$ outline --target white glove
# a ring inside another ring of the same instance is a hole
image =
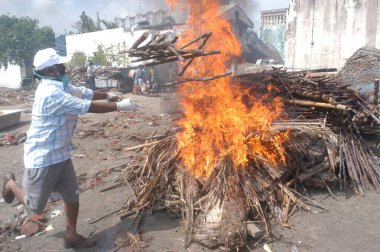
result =
[[[138,110],[139,107],[138,104],[135,103],[130,100],[130,98],[126,98],[128,99],[123,99],[122,101],[118,102],[116,102],[117,106],[117,111],[134,111]]]
[[[110,102],[115,101],[113,102],[118,101],[120,100],[118,99],[120,99],[118,95],[108,92],[107,93],[107,100]]]

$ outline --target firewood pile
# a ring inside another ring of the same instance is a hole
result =
[[[366,144],[365,137],[380,137],[380,116],[379,109],[373,106],[347,86],[342,85],[333,77],[322,76],[310,77],[303,73],[291,73],[278,69],[273,70],[255,74],[248,74],[238,77],[243,86],[253,95],[264,94],[263,102],[270,103],[276,97],[281,97],[285,103],[284,118],[272,123],[271,131],[289,135],[285,144],[286,164],[275,166],[257,154],[249,157],[249,161],[242,167],[236,167],[228,154],[213,166],[211,175],[205,178],[198,178],[184,165],[180,157],[181,150],[178,146],[176,136],[182,129],[177,127],[170,130],[164,135],[150,137],[145,144],[133,147],[128,150],[145,149],[133,161],[127,164],[115,183],[126,185],[133,189],[134,194],[125,200],[124,207],[116,212],[124,218],[137,213],[131,233],[136,233],[146,214],[165,208],[171,215],[181,217],[186,230],[185,245],[189,246],[192,242],[198,242],[210,248],[221,247],[232,249],[243,247],[248,235],[258,238],[272,236],[272,226],[279,223],[287,228],[289,218],[295,210],[309,211],[314,208],[325,209],[307,196],[306,186],[318,182],[334,197],[331,187],[339,185],[342,190],[351,190],[360,195],[371,189],[380,189],[380,168],[373,154]],[[274,151],[279,147],[267,137],[263,135],[261,141],[266,143],[266,150]],[[251,140],[257,133],[253,132],[247,136],[247,141]],[[246,107],[251,107],[248,101]]]
[[[279,93],[278,96],[282,97],[287,105],[286,110],[289,119],[293,119],[297,118],[314,119],[319,119],[324,118],[336,128],[345,128],[358,134],[374,135],[379,134],[380,116],[379,108],[371,104],[364,98],[350,88],[350,85],[344,85],[334,76],[313,76],[308,77],[302,72],[293,74],[279,69],[251,75],[250,74],[240,75],[241,82],[250,85],[253,83],[255,88],[265,88],[269,84],[273,84]]]
[[[94,69],[96,78],[105,79],[109,79],[120,80],[124,78],[124,76],[123,72],[125,72],[126,68],[112,67],[99,67]],[[72,83],[76,84],[83,83],[87,83],[87,69],[85,66],[81,67],[70,67],[70,66],[66,68],[66,73],[70,76],[71,80]]]

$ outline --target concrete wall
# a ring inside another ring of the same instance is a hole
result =
[[[380,4],[378,0],[290,0],[290,5],[289,14],[287,20],[287,41],[285,47],[285,65],[289,68],[297,69],[336,68],[340,69],[348,58],[359,48],[365,46],[380,48]]]
[[[20,66],[16,65],[8,65],[8,67],[5,71],[5,68],[0,68],[0,87],[4,87],[17,89],[21,87],[21,71]]]

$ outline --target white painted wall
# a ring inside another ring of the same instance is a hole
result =
[[[287,40],[285,50],[285,63],[286,67],[296,69],[337,68],[342,68],[347,59],[358,49],[365,46],[380,48],[380,7],[379,0],[341,0],[337,1],[327,0],[290,0],[290,7],[287,22],[288,27],[287,32]]]
[[[21,87],[21,71],[20,66],[16,65],[8,65],[6,71],[4,67],[0,68],[0,87],[4,87],[18,89]]]
[[[115,53],[117,53],[120,47],[120,50],[129,49],[132,45],[146,30],[142,30],[131,32],[125,32],[123,28],[115,28],[117,29],[112,29],[95,32],[81,34],[71,35],[66,36],[66,41],[67,55],[70,59],[76,51],[83,52],[89,56],[93,56],[93,53],[97,51],[98,44],[107,47],[114,46],[116,50]],[[161,34],[171,31],[160,31]],[[144,42],[147,43],[148,39]]]
[[[133,34],[124,32],[123,28],[117,28],[115,29],[105,30],[97,32],[86,33],[82,34],[70,35],[66,36],[66,40],[67,56],[71,58],[74,53],[79,51],[84,53],[90,56],[93,56],[93,53],[97,51],[98,44],[103,46],[108,47],[112,45],[117,46],[122,46],[124,41],[127,43],[137,36],[141,36],[142,32],[136,32]]]

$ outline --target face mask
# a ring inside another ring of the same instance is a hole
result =
[[[68,75],[66,74],[64,74],[56,78],[52,77],[45,76],[39,75],[35,69],[33,69],[33,72],[35,76],[38,80],[45,79],[57,80],[62,82],[64,86],[66,86],[70,83],[70,79]]]
[[[60,82],[61,80],[63,84],[65,86],[66,86],[70,83],[70,79],[68,75],[66,74],[62,75],[59,77]]]

